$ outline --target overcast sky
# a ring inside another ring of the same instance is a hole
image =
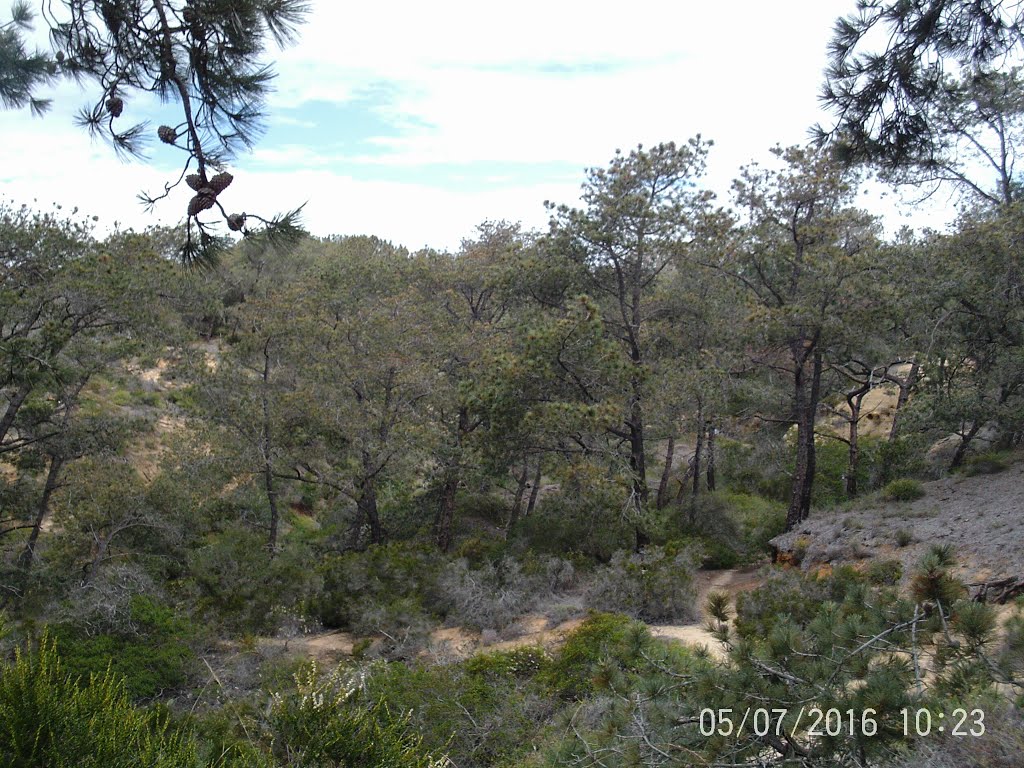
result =
[[[307,201],[305,223],[314,234],[372,234],[411,247],[455,248],[484,219],[520,220],[527,228],[546,225],[545,200],[576,203],[585,168],[605,165],[616,150],[672,140],[681,142],[698,133],[714,141],[706,183],[727,203],[729,183],[743,163],[767,159],[770,146],[805,142],[809,125],[823,119],[817,99],[832,23],[853,8],[855,0],[755,0],[604,3],[593,0],[525,0],[504,4],[453,1],[351,3],[317,0],[297,45],[276,56],[277,88],[269,103],[267,129],[253,153],[237,158],[234,185],[221,199],[232,210],[274,213]],[[45,207],[54,202],[100,218],[101,224],[143,227],[152,222],[173,223],[180,220],[190,192],[182,188],[149,215],[136,200],[138,190],[158,191],[177,171],[178,154],[154,141],[149,162],[121,163],[106,144],[92,141],[71,119],[86,97],[73,85],[58,88],[54,109],[42,120],[21,112],[0,112],[5,161],[0,167],[0,197]],[[123,120],[149,117],[149,103],[128,102]],[[865,206],[882,210],[873,193],[864,197]]]

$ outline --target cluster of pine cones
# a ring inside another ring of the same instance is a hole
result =
[[[231,173],[221,172],[207,179],[202,174],[191,174],[184,178],[189,187],[197,192],[190,201],[187,210],[188,216],[195,216],[199,213],[212,207],[215,203],[217,196],[234,181]],[[233,231],[239,231],[244,224],[245,214],[231,214],[227,220],[229,228]]]

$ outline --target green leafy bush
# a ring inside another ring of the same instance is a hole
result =
[[[625,616],[607,613],[593,613],[567,637],[564,645],[552,664],[538,676],[560,698],[577,699],[593,693],[599,678],[608,675],[612,669],[625,670],[635,669],[642,663],[644,653],[650,646],[652,638],[644,625]]]
[[[650,546],[639,554],[619,550],[607,566],[597,568],[593,574],[585,596],[585,603],[590,609],[619,613],[652,622],[667,622],[693,619],[696,615],[696,595],[693,578],[693,572],[697,553],[691,547],[680,550]]]
[[[633,764],[780,765],[790,760],[794,742],[811,766],[888,765],[905,748],[916,746],[904,735],[899,713],[903,707],[948,711],[966,703],[995,712],[1001,676],[990,657],[995,625],[992,607],[975,603],[948,601],[955,591],[918,592],[913,600],[903,600],[891,586],[875,587],[851,568],[839,568],[829,576],[815,577],[791,571],[773,574],[761,588],[737,596],[737,621],[719,630],[730,642],[728,663],[721,664],[695,654],[682,654],[657,645],[630,655],[626,650],[626,663],[612,663],[608,651],[579,654],[594,686],[584,690],[585,699],[560,721],[544,765],[586,764],[591,755],[629,755]],[[997,737],[974,755],[959,748],[969,740],[958,739],[952,748],[957,762],[900,762],[902,767],[970,765],[1003,768],[1019,763],[1020,713],[1011,709],[992,719]],[[741,715],[732,721],[732,733],[708,736],[698,727],[702,713],[712,712],[727,730],[726,717],[747,711],[751,700],[789,712],[781,724],[792,736],[775,744],[735,731]],[[796,728],[797,710],[809,700],[824,711],[863,713],[873,709],[870,735],[856,728],[823,739]],[[940,572],[948,578],[951,556],[937,552],[927,565],[930,579]],[[935,674],[917,675],[912,659],[935,661]],[[919,754],[939,758],[949,746],[936,737],[921,740],[944,748]]]
[[[722,438],[718,442],[718,459],[717,464],[725,488],[732,492],[762,497],[783,503],[787,499],[791,483],[785,471],[788,453],[782,441],[775,440],[763,433],[755,442],[744,442]]]
[[[339,768],[440,768],[445,761],[433,758],[422,745],[422,739],[409,732],[407,717],[396,716],[384,705],[367,707],[355,706],[354,699],[358,685],[338,672],[322,678],[314,664],[297,675],[295,691],[276,697],[270,718],[275,756],[283,765],[307,768],[331,767]]]
[[[910,478],[902,478],[889,482],[882,490],[882,494],[884,498],[892,501],[903,502],[912,501],[921,498],[925,495],[924,487],[920,481]]]
[[[227,525],[222,533],[212,534],[206,543],[188,554],[188,573],[197,592],[197,603],[219,622],[236,631],[268,631],[274,629],[285,614],[302,612],[308,602],[318,591],[319,581],[317,572],[308,563],[308,552],[286,540],[281,550],[273,558],[267,550],[264,537],[238,523]]]
[[[552,705],[535,691],[534,678],[550,666],[550,660],[541,649],[522,648],[511,652],[491,653],[475,656],[459,664],[439,665],[421,662],[374,664],[365,678],[365,701],[378,702],[390,712],[409,712],[409,726],[423,738],[424,747],[436,753],[445,752],[455,766],[522,765],[521,759],[550,715]]]
[[[347,628],[357,632],[375,632],[381,627],[382,611],[393,605],[392,613],[402,615],[407,619],[426,620],[434,613],[442,598],[437,583],[444,560],[431,547],[399,542],[392,542],[378,546],[373,546],[362,552],[350,552],[324,558],[317,567],[323,585],[321,590],[310,602],[311,611],[325,626]]]
[[[553,662],[550,654],[540,646],[524,646],[506,651],[499,651],[476,654],[462,664],[467,673],[489,680],[507,680],[513,678],[531,678],[547,670]]]
[[[652,541],[661,544],[691,541],[702,549],[702,567],[715,569],[728,568],[762,559],[770,550],[769,541],[785,529],[785,507],[779,502],[759,496],[737,492],[716,492],[687,498],[658,512],[658,524],[652,528]]]
[[[1008,468],[1011,454],[1007,452],[987,451],[969,457],[963,465],[963,473],[968,476],[973,476],[1000,473]]]
[[[897,560],[876,560],[871,562],[865,572],[865,575],[870,583],[877,586],[893,586],[897,584],[902,576],[903,572],[903,567],[901,562]]]
[[[136,595],[131,600],[131,617],[135,631],[89,635],[74,625],[57,625],[52,628],[55,639],[59,642],[63,667],[69,675],[84,679],[105,673],[108,667],[116,677],[122,679],[125,692],[134,699],[155,697],[163,692],[179,688],[189,681],[195,658],[191,645],[197,633],[187,620],[174,614],[173,610],[148,596]]]
[[[0,764],[14,768],[34,768],[40,766],[87,768],[179,768],[201,765],[196,744],[188,735],[171,728],[166,721],[152,712],[134,708],[119,677],[111,671],[91,676],[85,683],[67,672],[59,660],[54,641],[44,636],[37,649],[18,650],[13,661],[0,664]]]
[[[926,470],[927,443],[920,434],[900,435],[895,441],[879,440],[875,441],[875,456],[872,462],[867,489],[875,490],[896,479],[919,475]]]
[[[571,485],[541,499],[533,513],[527,517],[521,518],[509,536],[513,551],[520,554],[528,550],[565,557],[567,553],[578,553],[601,562],[607,562],[623,542],[634,538],[634,528],[621,513],[622,507],[621,488],[591,487],[581,486],[575,491]]]

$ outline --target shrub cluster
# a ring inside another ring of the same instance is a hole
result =
[[[587,607],[595,610],[618,613],[651,622],[669,622],[691,620],[696,617],[696,595],[693,576],[697,552],[692,548],[677,549],[673,547],[650,547],[639,553],[617,552],[608,565],[596,569],[586,591],[585,600]]]

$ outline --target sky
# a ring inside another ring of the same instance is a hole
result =
[[[316,0],[296,45],[274,54],[277,77],[267,108],[266,131],[251,153],[239,156],[231,167],[236,182],[220,198],[228,209],[266,214],[305,205],[304,223],[315,236],[371,234],[410,248],[456,249],[484,220],[520,221],[526,229],[546,227],[545,200],[576,205],[586,168],[605,166],[616,151],[701,136],[714,142],[703,183],[728,205],[730,182],[746,162],[768,162],[770,147],[806,142],[810,125],[828,119],[817,102],[832,24],[854,7],[854,0],[723,0],[716,2],[635,0],[628,4],[589,0],[525,0],[503,4],[461,1],[344,3]],[[6,140],[0,172],[0,199],[47,209],[53,202],[97,218],[100,229],[177,223],[191,193],[183,186],[148,214],[135,198],[139,191],[159,192],[166,180],[177,177],[179,155],[154,140],[148,161],[121,162],[107,144],[93,140],[71,120],[89,96],[70,83],[54,89],[54,108],[43,118],[30,117],[27,110],[0,112],[0,133]],[[863,196],[863,206],[886,215],[887,228],[920,222],[898,220],[891,200],[871,190]],[[156,105],[144,99],[127,102],[124,120],[156,118]]]

